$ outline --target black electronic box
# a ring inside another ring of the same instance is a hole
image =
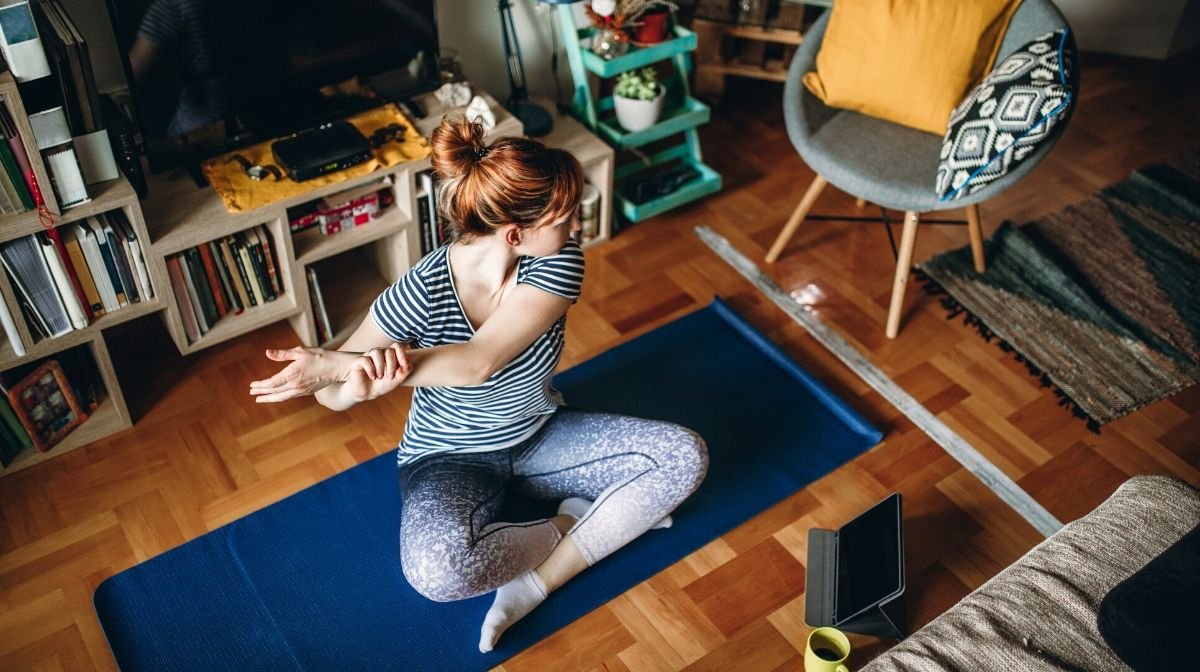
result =
[[[336,121],[272,142],[271,149],[275,160],[291,180],[299,182],[354,166],[370,159],[372,154],[369,142],[356,127],[345,121]]]

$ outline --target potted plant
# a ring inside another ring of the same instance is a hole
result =
[[[677,8],[674,3],[663,0],[647,0],[645,8],[640,15],[630,26],[633,40],[635,44],[646,45],[659,43],[671,37],[671,19]]]
[[[665,93],[665,88],[658,80],[656,71],[652,68],[647,67],[618,74],[614,92],[614,105],[618,123],[627,131],[634,132],[646,129],[657,122],[662,110]]]
[[[584,7],[587,16],[595,28],[591,46],[593,52],[607,60],[624,54],[628,49],[631,38],[641,45],[664,41],[669,34],[670,18],[677,6],[669,0],[590,0]]]

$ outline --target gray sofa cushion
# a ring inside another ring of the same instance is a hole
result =
[[[1130,479],[1091,513],[1061,529],[923,628],[864,667],[862,672],[988,671],[1057,670],[1129,670],[1098,634],[1096,618],[1101,600],[1112,589],[1188,533],[1200,519],[1200,492],[1180,480],[1162,476],[1140,476]]]

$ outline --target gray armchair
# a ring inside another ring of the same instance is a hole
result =
[[[943,138],[852,111],[828,107],[806,89],[801,80],[806,72],[813,70],[829,17],[828,10],[808,31],[790,66],[784,92],[784,114],[789,135],[799,154],[817,175],[767,254],[766,261],[774,264],[826,185],[831,184],[852,196],[905,214],[886,329],[887,336],[894,339],[899,330],[900,318],[921,213],[965,207],[976,270],[982,273],[985,267],[978,203],[1001,192],[1030,172],[1046,155],[1066,127],[1066,119],[1058,122],[1049,138],[1008,173],[992,182],[985,190],[940,203],[934,188]],[[1068,25],[1051,0],[1025,0],[1012,16],[997,57],[997,64],[1028,41]]]

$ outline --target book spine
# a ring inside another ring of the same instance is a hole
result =
[[[235,259],[231,247],[230,238],[222,238],[219,243],[219,247],[226,266],[229,272],[231,281],[236,292],[240,303],[244,309],[253,306],[244,281],[244,273]]]
[[[197,248],[190,248],[185,254],[191,274],[196,297],[199,299],[205,320],[210,328],[218,322],[220,318],[204,269],[203,262]]]
[[[93,317],[103,316],[106,312],[99,292],[93,278],[82,246],[77,237],[76,230],[68,226],[63,233],[64,242],[72,270],[79,282],[85,298],[85,304]]]
[[[200,287],[196,281],[196,270],[189,255],[185,252],[179,255],[180,264],[182,268],[184,280],[188,291],[188,295],[198,324],[200,333],[205,335],[210,329],[210,325],[205,308],[199,293]]]
[[[270,232],[266,225],[259,225],[258,235],[261,241],[262,254],[266,265],[269,281],[274,296],[278,297],[283,294],[280,282],[281,279],[276,267],[276,258],[274,252],[274,246],[271,239]]]
[[[239,255],[248,276],[248,282],[249,288],[252,292],[255,299],[256,305],[264,305],[266,301],[257,267],[253,260],[245,238],[242,233],[237,233],[235,238]]]
[[[6,336],[14,352],[18,356],[24,356],[26,353],[26,349],[18,331],[14,320],[6,302],[0,297],[0,326],[2,326]]]
[[[89,320],[84,314],[82,306],[71,285],[62,261],[53,243],[47,240],[38,242],[60,300],[69,319],[75,329],[85,329]]]
[[[70,258],[61,234],[56,227],[45,228],[45,233],[53,245],[63,265],[70,283],[71,289],[80,303],[89,322],[94,317],[86,296],[80,279],[73,264],[70,263]]]
[[[110,313],[118,310],[120,306],[103,260],[94,231],[88,222],[78,222],[74,224],[76,237],[81,247],[91,275],[99,293],[105,312]]]
[[[11,146],[6,142],[0,144],[0,160],[3,164],[5,173],[25,211],[33,210],[35,206],[28,188],[25,183]]]
[[[218,318],[223,317],[229,312],[225,299],[221,283],[220,283],[211,253],[207,245],[200,245],[197,249],[211,293]]]
[[[130,303],[140,302],[140,298],[134,278],[132,268],[126,252],[124,243],[105,217],[104,234],[108,241],[115,265],[127,297]]]
[[[201,336],[191,300],[188,294],[186,282],[183,275],[179,255],[167,258],[168,273],[172,289],[184,328],[185,333],[190,342],[197,342]]]
[[[207,243],[211,253],[228,307],[235,314],[240,314],[245,310],[235,290],[231,272],[227,266],[218,241],[214,240]]]
[[[130,305],[112,252],[102,225],[94,224],[93,231],[106,272],[114,292],[117,303],[122,307]]]

